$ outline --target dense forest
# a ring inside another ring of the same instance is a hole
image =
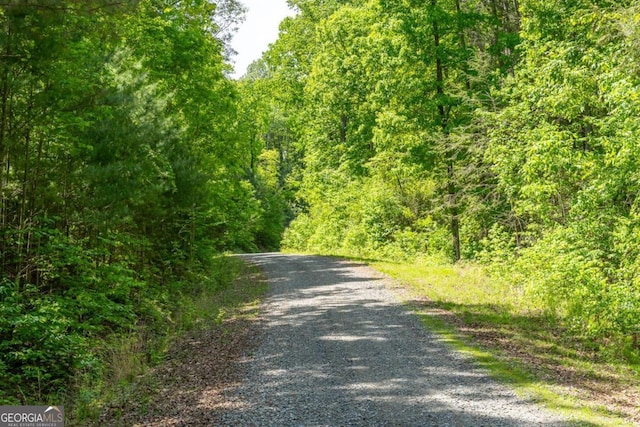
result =
[[[283,246],[290,249],[374,258],[405,258],[428,254],[451,260],[483,264],[490,273],[506,282],[505,292],[519,292],[533,310],[556,319],[575,334],[637,362],[640,345],[640,160],[638,146],[640,139],[640,7],[636,1],[586,0],[547,1],[543,0],[295,0],[297,15],[282,22],[279,38],[247,74],[244,81],[270,105],[272,129],[281,129],[278,149],[285,198],[295,217],[284,234]]]
[[[0,404],[63,401],[74,376],[94,385],[104,374],[104,356],[112,350],[114,337],[162,335],[174,321],[174,310],[184,295],[201,287],[225,265],[213,255],[226,251],[250,251],[276,247],[284,224],[283,211],[267,171],[252,164],[248,122],[244,119],[242,91],[230,78],[228,41],[244,10],[236,0],[182,2],[159,0],[120,1],[110,0],[8,0],[0,3],[0,196],[0,248],[2,272],[0,279]]]
[[[615,347],[629,359],[637,360],[640,347],[640,8],[635,0],[425,0],[289,0],[298,14],[281,22],[279,37],[239,81],[229,78],[233,53],[228,43],[244,12],[238,0],[0,0],[0,263],[0,404],[37,402],[67,393],[80,377],[91,380],[103,374],[104,345],[115,336],[161,334],[170,325],[174,303],[225,267],[219,253],[278,249],[397,259],[426,255],[481,264],[531,301],[531,308],[562,320],[575,333]]]

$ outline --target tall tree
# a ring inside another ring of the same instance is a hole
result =
[[[0,383],[5,391],[25,383],[35,385],[0,401],[27,403],[34,395],[63,389],[68,377],[83,366],[98,366],[90,340],[152,324],[161,318],[167,292],[178,292],[162,285],[181,282],[207,266],[215,249],[254,249],[261,208],[244,173],[237,125],[237,93],[232,82],[224,78],[224,30],[216,22],[235,22],[238,3],[232,0],[219,3],[197,0],[185,2],[145,0],[42,1],[0,2],[0,263]]]
[[[573,325],[588,333],[631,331],[630,324],[638,311],[636,266],[637,252],[630,249],[628,238],[636,228],[636,155],[637,127],[630,118],[638,111],[638,79],[630,60],[637,37],[628,25],[638,9],[630,3],[613,4],[605,1],[583,0],[555,4],[529,0],[520,2],[523,15],[523,60],[501,95],[506,107],[496,113],[488,157],[498,178],[499,187],[512,207],[512,212],[527,234],[529,248],[523,251],[521,268],[539,295],[543,295],[550,311],[569,315]],[[543,277],[529,270],[542,268],[551,275]],[[590,274],[577,274],[569,265]],[[625,307],[617,311],[612,307]]]

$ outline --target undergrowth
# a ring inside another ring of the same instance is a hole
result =
[[[240,305],[256,298],[258,294],[247,294],[247,288],[238,289],[234,284],[247,268],[242,261],[233,257],[221,256],[213,260],[209,273],[194,274],[189,282],[174,283],[168,290],[163,304],[158,310],[155,318],[148,318],[126,333],[112,335],[94,343],[95,365],[93,369],[79,370],[73,378],[67,394],[59,396],[49,396],[52,401],[63,402],[65,406],[68,426],[77,426],[95,423],[104,407],[128,395],[133,383],[150,368],[162,362],[166,352],[173,342],[186,332],[213,324],[233,314]],[[129,396],[144,404],[145,395]],[[255,292],[262,292],[256,287]]]

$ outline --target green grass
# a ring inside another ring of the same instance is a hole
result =
[[[390,262],[370,260],[370,265],[402,283],[404,303],[419,313],[426,327],[438,333],[442,339],[458,350],[471,355],[497,378],[514,386],[520,394],[536,400],[553,410],[559,411],[578,426],[617,426],[632,425],[639,420],[637,393],[640,388],[640,376],[636,367],[602,356],[589,340],[574,336],[555,319],[545,316],[542,311],[530,306],[519,290],[485,274],[480,266],[472,264],[452,265],[432,258],[424,258],[411,262]]]

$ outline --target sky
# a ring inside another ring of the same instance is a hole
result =
[[[235,69],[235,73],[231,76],[238,78],[245,74],[246,69],[250,63],[260,58],[263,52],[267,50],[269,44],[277,40],[279,23],[287,16],[291,16],[295,13],[287,7],[286,0],[240,0],[248,9],[245,20],[240,26],[231,43],[232,47],[239,53],[234,57]]]

